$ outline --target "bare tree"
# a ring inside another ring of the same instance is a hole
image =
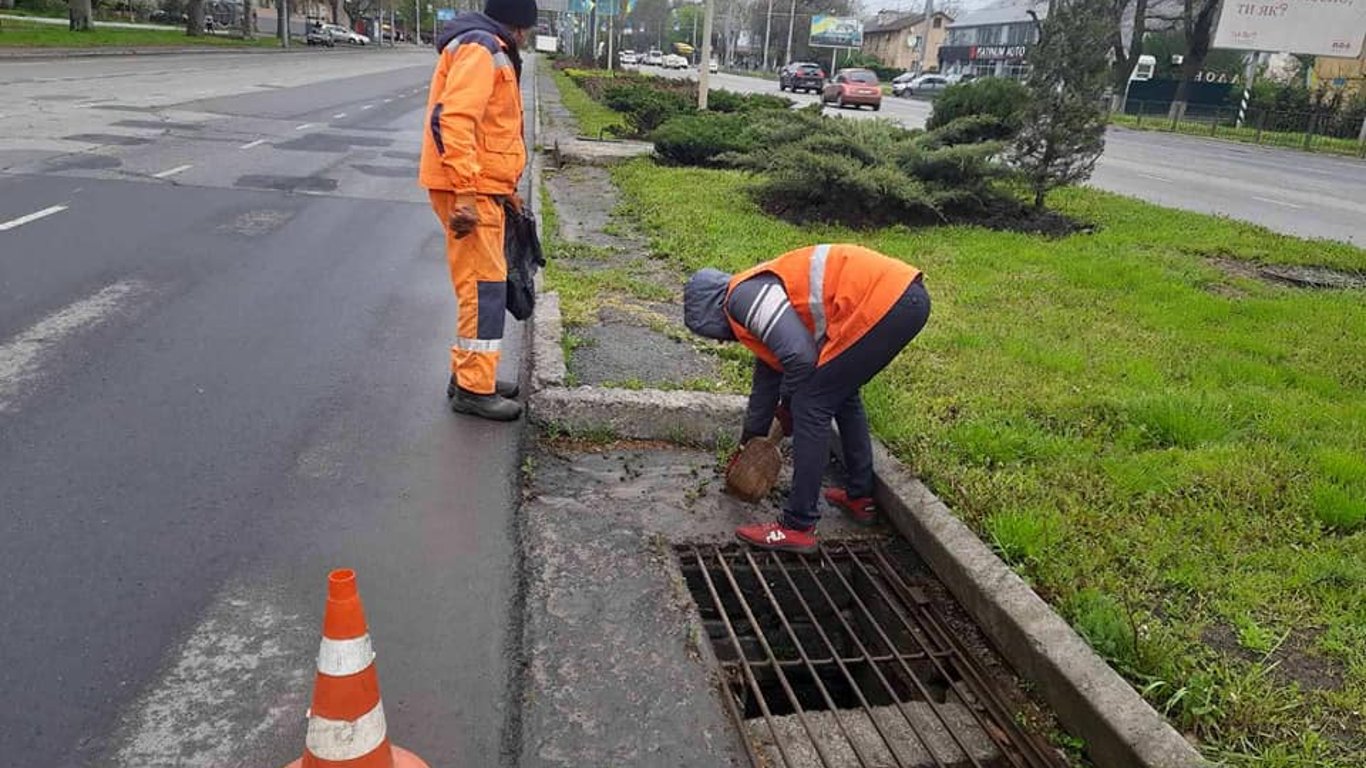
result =
[[[70,0],[69,11],[69,27],[71,31],[86,31],[92,28],[92,19],[93,13],[91,0]]]
[[[1180,80],[1171,105],[1169,115],[1170,119],[1179,120],[1185,115],[1187,88],[1203,67],[1211,47],[1213,27],[1221,0],[1184,0],[1182,21],[1187,48],[1183,61]]]

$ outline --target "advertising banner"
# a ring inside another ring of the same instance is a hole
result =
[[[817,15],[812,17],[810,30],[809,45],[816,47],[860,48],[863,44],[863,24],[858,18]]]
[[[1214,48],[1275,52],[1354,58],[1360,55],[1366,34],[1366,3],[1362,0],[1225,0],[1213,43]]]

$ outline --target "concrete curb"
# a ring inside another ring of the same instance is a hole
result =
[[[1104,768],[1191,768],[1211,765],[1018,576],[879,442],[875,440],[876,500],[886,514],[1022,677],[1033,682],[1069,732],[1084,739],[1090,759]]]

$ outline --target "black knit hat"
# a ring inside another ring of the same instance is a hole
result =
[[[533,27],[537,24],[538,12],[536,0],[486,0],[484,12],[488,17],[505,24],[515,29]]]

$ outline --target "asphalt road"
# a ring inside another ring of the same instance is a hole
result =
[[[1194,137],[1112,128],[1107,135],[1107,147],[1090,182],[1093,186],[1167,206],[1248,221],[1285,234],[1345,241],[1366,247],[1366,161],[1356,159]],[[894,119],[911,128],[923,127],[932,109],[930,102],[887,96],[879,113],[866,108],[839,111],[829,107],[827,113],[850,117]],[[779,92],[776,81],[719,73],[712,76],[712,86],[740,92]],[[820,97],[813,95],[784,93],[802,104],[813,103]],[[696,77],[695,70],[666,72],[670,76]]]
[[[390,736],[436,766],[497,765],[507,731],[505,706],[516,587],[513,510],[521,429],[452,416],[443,397],[453,310],[439,226],[414,181],[431,51],[53,60],[0,67],[0,491],[0,613],[7,622],[0,658],[0,766],[279,766],[301,754],[328,569],[356,567],[375,642]],[[504,367],[515,372],[520,336],[512,330]]]

